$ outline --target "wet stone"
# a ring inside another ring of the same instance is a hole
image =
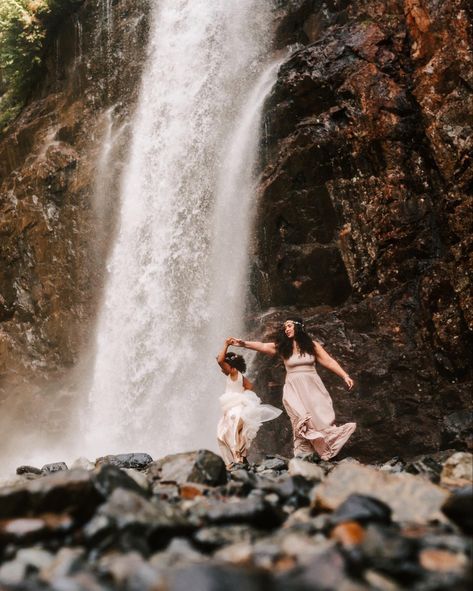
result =
[[[67,465],[63,462],[56,462],[58,463],[53,463],[47,464],[42,467],[41,472],[43,474],[50,474],[61,471],[67,471],[68,469]]]
[[[194,505],[191,511],[193,515],[204,522],[211,523],[239,523],[243,522],[263,528],[275,528],[282,522],[283,516],[280,510],[271,506],[258,496],[251,496],[247,498],[229,501],[221,501],[215,500],[201,501]]]
[[[381,501],[373,497],[366,495],[352,494],[341,504],[331,516],[330,521],[334,525],[348,521],[356,521],[360,523],[367,523],[374,522],[388,524],[391,522],[391,511],[390,507]]]
[[[15,486],[0,489],[0,518],[18,517],[27,514],[34,516],[49,512],[60,513],[67,510],[71,515],[82,519],[90,516],[103,499],[94,486],[90,473],[82,470],[69,470],[56,472],[38,479],[27,481]]]
[[[32,466],[24,465],[23,466],[19,466],[16,470],[16,474],[20,475],[27,474],[31,474],[40,475],[42,474],[42,470]]]
[[[153,462],[149,465],[147,471],[149,478],[153,480],[173,481],[179,484],[187,482],[192,482],[212,486],[217,486],[227,483],[227,474],[224,463],[221,457],[214,453],[207,450],[198,450],[200,451],[186,453],[174,454]]]
[[[473,534],[473,486],[466,486],[453,492],[443,505],[442,508],[443,513],[464,532],[468,534]]]
[[[262,472],[266,470],[274,471],[279,472],[287,469],[288,464],[288,460],[284,458],[280,457],[269,457],[259,464],[256,469],[256,472]]]
[[[147,490],[148,484],[146,480],[146,488],[142,486],[133,478],[123,470],[115,465],[109,464],[104,464],[93,476],[94,485],[98,492],[105,498],[109,497],[113,491],[119,488],[132,491],[147,497]],[[145,483],[143,480],[143,486]]]
[[[153,461],[152,457],[146,453],[130,453],[128,454],[109,455],[96,459],[96,466],[100,466],[106,464],[114,465],[120,468],[126,469],[145,470]]]
[[[419,475],[425,478],[434,483],[440,483],[440,475],[442,471],[442,465],[433,458],[428,456],[417,460],[406,464],[405,469],[406,472],[412,474]]]

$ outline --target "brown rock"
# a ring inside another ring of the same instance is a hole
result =
[[[364,529],[358,522],[346,522],[336,526],[331,532],[330,537],[344,546],[354,546],[359,544],[363,541],[364,535]]]
[[[468,560],[464,554],[455,554],[446,550],[429,548],[421,551],[419,555],[419,561],[422,567],[429,571],[440,572],[450,572],[454,571],[459,572],[463,571],[468,564]]]

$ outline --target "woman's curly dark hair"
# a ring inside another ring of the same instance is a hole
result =
[[[240,355],[233,352],[227,352],[225,358],[225,362],[232,367],[238,370],[242,374],[246,372],[246,362],[244,358]]]
[[[305,330],[303,322],[303,319],[297,316],[290,316],[285,319],[294,322],[294,338],[300,350],[301,354],[308,354],[316,357],[316,353],[314,344],[309,334]],[[293,339],[287,337],[283,326],[278,334],[276,341],[276,347],[279,354],[285,359],[287,359],[293,355]]]

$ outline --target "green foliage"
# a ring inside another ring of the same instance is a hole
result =
[[[62,17],[80,4],[83,0],[0,0],[0,131],[19,113],[41,70],[43,51],[47,36]]]

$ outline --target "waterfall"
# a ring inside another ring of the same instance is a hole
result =
[[[226,335],[241,331],[247,284],[247,254],[253,204],[254,163],[257,155],[261,110],[265,97],[275,79],[277,66],[268,63],[270,3],[257,0],[163,0],[156,3],[137,111],[134,118],[129,158],[121,181],[119,226],[107,267],[108,273],[97,330],[95,359],[88,406],[83,418],[87,453],[92,457],[105,453],[141,450],[157,455],[201,447],[215,448],[215,430],[219,411],[218,398],[225,384],[214,359]]]

